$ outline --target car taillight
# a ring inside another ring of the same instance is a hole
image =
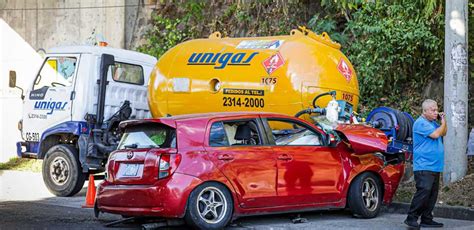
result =
[[[158,179],[162,179],[167,177],[171,175],[178,166],[181,160],[181,155],[179,154],[162,154],[160,158],[159,164]]]
[[[166,177],[170,175],[170,155],[162,155],[160,159],[159,166],[159,173],[158,178],[161,179]]]
[[[110,182],[112,182],[114,179],[115,175],[115,171],[114,166],[115,168],[115,162],[116,154],[112,153],[109,156],[105,167],[106,171],[106,180]]]

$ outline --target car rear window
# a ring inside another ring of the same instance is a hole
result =
[[[159,124],[140,124],[142,125],[137,125],[126,128],[124,133],[118,146],[118,149],[133,148],[176,148],[176,131],[172,128],[165,125]]]

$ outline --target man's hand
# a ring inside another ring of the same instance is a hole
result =
[[[439,114],[438,112],[438,116],[440,117],[441,122],[445,122],[445,113],[444,112],[440,112]]]
[[[439,115],[441,119],[441,124],[440,128],[443,128],[441,134],[439,135],[444,136],[445,136],[447,132],[447,126],[445,118],[445,114],[444,112],[440,112]]]
[[[447,126],[445,118],[445,113],[443,112],[438,113],[438,115],[440,117],[441,125],[441,126],[437,128],[434,132],[429,135],[431,138],[436,139],[442,136],[445,136],[447,132]]]

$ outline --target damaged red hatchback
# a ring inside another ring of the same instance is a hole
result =
[[[318,127],[303,120],[285,115],[266,113],[217,113],[179,116],[157,119],[128,121],[120,124],[124,134],[117,150],[109,156],[106,180],[99,185],[96,203],[96,211],[120,214],[124,216],[153,216],[169,218],[184,218],[187,224],[200,229],[221,229],[237,216],[328,209],[342,209],[348,207],[354,215],[370,219],[378,214],[382,204],[391,202],[404,170],[404,157],[385,153],[388,138],[379,130],[363,125],[341,125],[329,134]]]

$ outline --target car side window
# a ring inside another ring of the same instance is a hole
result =
[[[229,146],[229,144],[224,127],[222,122],[216,122],[212,124],[210,132],[209,145],[213,147],[216,147]]]
[[[231,121],[215,122],[211,127],[210,138],[210,145],[215,147],[220,146],[243,146],[241,145],[249,146],[262,145],[262,140],[259,129],[255,120],[239,120],[237,121]]]
[[[323,140],[321,134],[310,129],[309,128],[294,121],[286,120],[281,120],[267,119],[269,126],[271,130],[275,145],[280,146],[319,146],[323,145]]]

